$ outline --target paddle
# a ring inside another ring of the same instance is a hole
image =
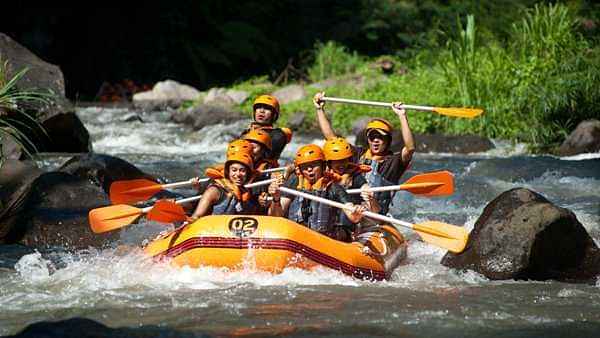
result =
[[[112,204],[132,204],[149,199],[157,193],[168,188],[173,188],[191,185],[193,181],[192,179],[185,181],[167,184],[160,184],[148,179],[133,179],[135,180],[121,181],[117,181],[110,185],[109,196]],[[286,167],[280,167],[260,171],[263,173],[268,173],[286,170]],[[205,178],[198,180],[201,182],[207,182],[210,178]]]
[[[130,224],[146,213],[154,220],[166,223],[171,223],[175,221],[182,221],[187,219],[185,212],[179,205],[188,202],[198,200],[202,196],[194,196],[173,202],[168,200],[161,200],[157,202],[152,206],[140,208],[122,204],[93,209],[89,213],[88,217],[92,231],[96,233],[101,233],[117,229]],[[246,188],[250,188],[269,184],[276,179],[270,179],[245,185]]]
[[[429,221],[417,224],[413,224],[368,211],[364,211],[363,215],[370,218],[384,222],[405,227],[413,230],[418,233],[423,241],[450,251],[456,253],[462,252],[466,245],[468,238],[468,232],[462,227],[435,221]],[[292,195],[301,197],[312,200],[334,207],[349,210],[353,209],[345,204],[291,189],[284,187],[279,187],[280,191]]]
[[[415,175],[400,185],[396,185],[377,187],[372,187],[365,190],[371,192],[376,192],[391,191],[404,190],[417,195],[429,197],[452,195],[454,191],[453,174],[447,171],[439,171],[428,173]],[[348,189],[346,193],[353,194],[358,194],[363,191],[360,189]]]
[[[483,113],[483,109],[475,108],[452,108],[438,107],[424,106],[402,104],[402,108],[409,109],[424,111],[432,111],[444,115],[456,117],[473,118],[478,116]],[[392,107],[392,103],[387,103],[374,101],[370,101],[349,99],[338,98],[332,97],[322,97],[322,101],[327,101],[340,103],[344,103],[375,106],[382,107]]]

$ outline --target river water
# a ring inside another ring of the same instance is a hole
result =
[[[407,261],[394,272],[391,280],[382,282],[361,281],[325,268],[309,271],[289,269],[277,275],[251,270],[233,272],[214,268],[189,269],[154,263],[142,255],[141,250],[116,248],[120,244],[137,245],[165,227],[160,225],[140,223],[121,230],[121,238],[114,248],[73,253],[30,254],[21,258],[12,269],[0,269],[0,335],[14,334],[29,324],[43,320],[59,320],[77,316],[91,318],[112,327],[157,326],[162,329],[225,336],[268,336],[272,335],[357,337],[388,336],[464,337],[470,336],[522,337],[600,336],[600,280],[593,285],[578,285],[555,282],[491,281],[473,272],[454,271],[438,264],[445,251],[415,240],[413,233],[405,232],[410,241]],[[405,177],[421,172],[446,169],[455,173],[456,192],[452,197],[433,199],[416,198],[407,193],[397,193],[392,210],[394,217],[408,221],[438,220],[471,228],[487,202],[505,190],[521,186],[536,190],[558,205],[573,210],[595,241],[600,243],[600,154],[589,154],[568,158],[525,155],[521,146],[499,143],[499,147],[491,152],[468,155],[440,154],[417,154],[410,172]],[[212,126],[196,132],[168,121],[168,112],[142,115],[143,122],[120,122],[129,111],[116,109],[86,108],[78,112],[93,137],[94,151],[122,157],[148,172],[174,182],[200,174],[204,167],[222,160],[226,143],[249,122]],[[38,163],[46,169],[54,169],[67,160],[69,156],[45,156]],[[288,160],[299,145],[313,140],[297,136],[282,156]]]

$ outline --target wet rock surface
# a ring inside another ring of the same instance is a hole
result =
[[[522,188],[515,188],[501,194],[487,205],[470,235],[465,251],[458,254],[447,253],[442,260],[442,264],[452,268],[473,270],[491,279],[498,280],[514,279],[519,280],[525,279],[540,280],[553,279],[568,282],[591,282],[600,272],[600,251],[585,229],[570,210],[556,206],[536,192]]]
[[[156,178],[145,173],[130,163],[120,158],[108,155],[90,153],[81,155],[74,156],[59,168],[58,171],[68,173],[83,179],[88,180],[108,193],[110,186],[113,182],[123,180],[142,179],[156,180]]]
[[[570,156],[582,153],[591,153],[600,151],[600,121],[592,119],[581,122],[569,136],[565,140],[559,148],[558,153],[561,156]]]
[[[115,232],[99,236],[91,231],[88,221],[89,210],[109,205],[110,203],[104,191],[89,181],[63,172],[50,172],[41,175],[28,185],[26,191],[19,198],[19,203],[5,213],[0,221],[0,229],[4,229],[5,234],[1,241],[7,244],[13,244],[17,243],[39,248],[60,247],[72,249],[82,249],[90,246],[97,247],[105,246],[112,240],[117,238]]]
[[[171,120],[175,122],[185,124],[192,127],[193,129],[198,130],[204,127],[221,123],[229,123],[241,120],[241,119],[248,118],[241,113],[219,105],[198,105],[198,106],[187,108],[189,109],[175,111],[171,116]]]

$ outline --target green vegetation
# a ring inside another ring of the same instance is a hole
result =
[[[26,112],[28,105],[35,103],[47,103],[50,99],[50,95],[33,90],[21,90],[16,87],[17,82],[24,76],[28,69],[23,69],[10,78],[8,74],[9,66],[8,61],[2,62],[0,59],[0,168],[4,161],[2,142],[6,137],[12,137],[22,148],[27,154],[31,148],[35,151],[36,147],[19,128],[28,128],[27,124],[18,118],[19,117],[29,120],[35,125],[39,125],[37,121]],[[39,129],[43,130],[41,125]]]
[[[325,89],[326,95],[388,102],[396,100],[421,105],[481,107],[485,109],[484,115],[473,120],[445,117],[423,112],[409,112],[411,125],[416,132],[437,132],[453,134],[474,134],[529,143],[533,151],[547,151],[556,146],[577,123],[587,118],[598,117],[598,106],[600,99],[600,47],[596,38],[581,33],[581,26],[574,10],[562,4],[543,4],[524,10],[494,35],[489,22],[481,30],[476,16],[470,15],[459,19],[454,30],[437,35],[447,39],[434,48],[420,48],[402,51],[392,55],[373,57],[363,57],[336,42],[318,43],[315,47],[313,61],[305,70],[310,80],[314,82],[330,79],[337,79],[336,83]],[[396,121],[391,111],[360,106],[327,104],[326,110],[333,113],[334,128],[346,134],[354,121],[362,116],[380,116]],[[308,95],[307,99],[284,105],[281,120],[284,125],[291,113],[302,111],[309,113],[304,128],[315,128],[313,109],[310,97],[320,90],[310,84],[305,86]],[[252,97],[261,93],[272,92],[280,88],[269,83],[267,75],[233,85],[238,89],[249,91]],[[382,59],[392,60],[395,65],[394,74],[384,75],[376,64]],[[252,109],[250,99],[239,108],[245,111]]]

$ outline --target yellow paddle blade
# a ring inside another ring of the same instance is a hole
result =
[[[413,225],[413,229],[418,233],[423,241],[432,244],[450,251],[454,253],[459,253],[463,251],[467,243],[469,234],[465,228],[453,225],[435,221],[429,221]]]
[[[109,191],[109,197],[112,204],[131,204],[146,200],[150,198],[155,194],[162,190],[162,185],[147,179],[134,179],[136,180],[121,181],[117,181],[111,184]]]
[[[478,116],[483,113],[483,109],[475,108],[451,108],[437,107],[433,107],[433,110],[438,113],[444,115],[456,117],[473,118]]]
[[[94,233],[101,233],[117,229],[132,223],[142,214],[142,209],[141,209],[127,205],[115,205],[101,208],[97,208],[90,211],[88,216],[91,228]]]
[[[178,221],[184,221],[188,218],[182,206],[173,202],[166,200],[160,200],[155,203],[153,207],[146,216],[147,219],[163,223],[172,223]]]
[[[445,196],[453,194],[454,190],[453,174],[448,171],[437,171],[439,172],[426,173],[413,176],[401,185],[402,189],[417,195],[430,197],[435,196]]]

